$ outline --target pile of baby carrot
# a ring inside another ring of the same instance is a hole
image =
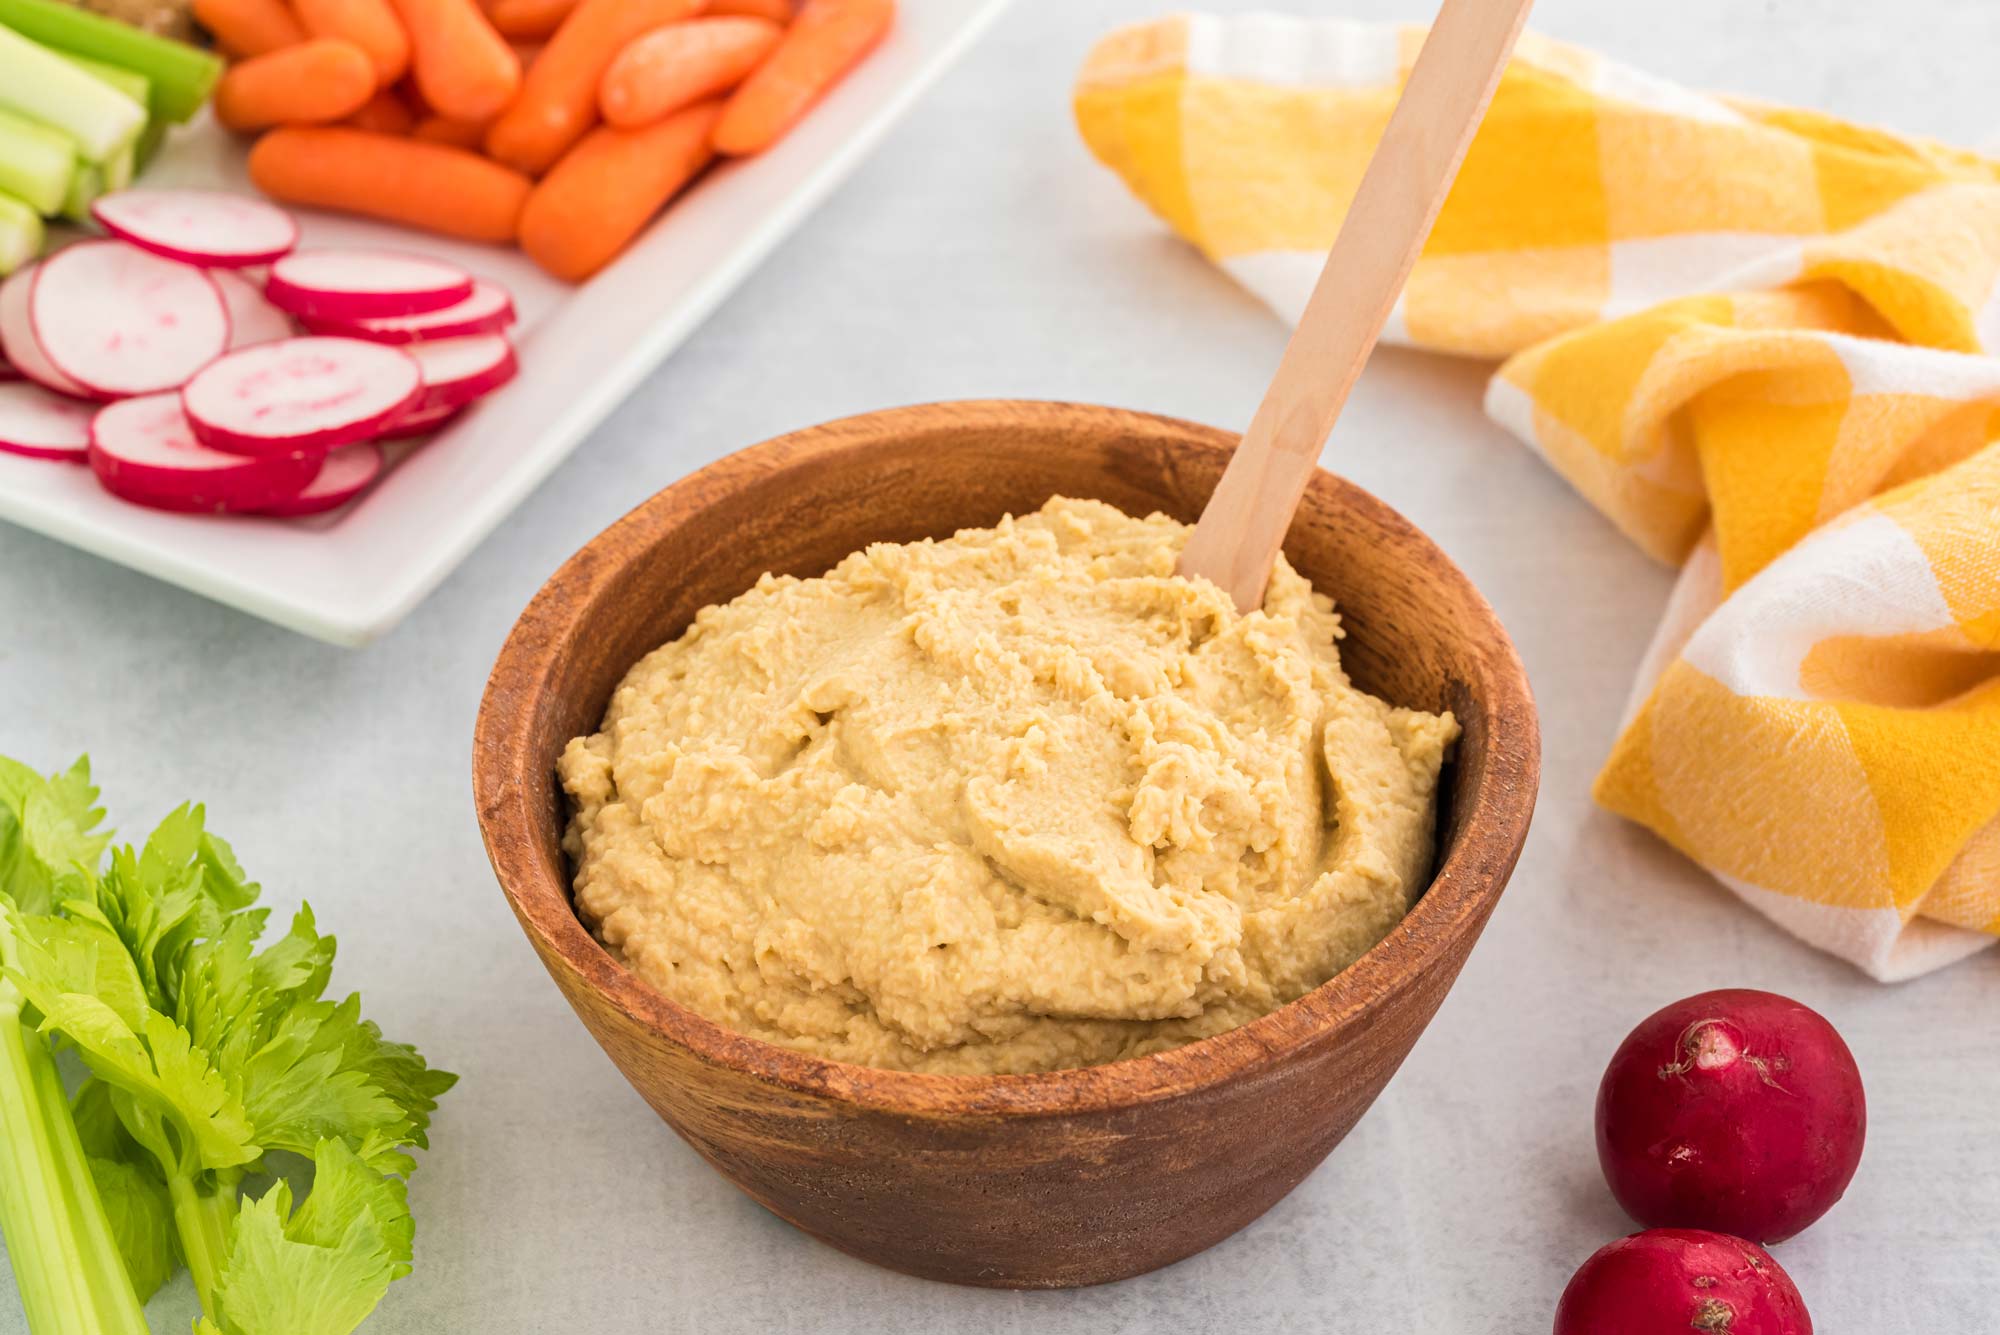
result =
[[[250,177],[268,195],[293,204],[341,210],[480,241],[515,241],[545,270],[568,281],[582,280],[612,260],[714,157],[754,155],[777,141],[882,38],[894,18],[894,0],[806,0],[794,14],[792,0],[195,0],[194,13],[235,61],[215,91],[215,115],[228,128],[261,135],[250,153]]]

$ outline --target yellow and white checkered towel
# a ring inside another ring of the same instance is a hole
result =
[[[1780,924],[1882,979],[1908,978],[2000,938],[2000,444],[2000,170],[1977,156],[1792,110],[1697,94],[1531,34],[1522,43],[1386,335],[1397,342],[1505,361],[1489,388],[1489,414],[1532,445],[1642,548],[1684,570],[1595,795],[1604,805],[1655,830]],[[1075,103],[1086,142],[1159,215],[1287,320],[1296,320],[1421,40],[1422,31],[1331,20],[1184,16],[1116,32],[1089,56]]]

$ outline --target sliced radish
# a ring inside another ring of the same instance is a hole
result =
[[[22,374],[4,357],[4,347],[0,347],[0,382],[16,381],[22,379]],[[0,342],[4,342],[4,336],[0,334]]]
[[[117,496],[153,508],[192,512],[262,511],[297,496],[321,469],[322,457],[312,452],[251,459],[210,449],[196,440],[176,392],[125,399],[100,409],[92,423],[88,462],[103,486]]]
[[[218,192],[182,189],[126,189],[102,196],[91,206],[92,217],[110,233],[146,250],[180,262],[202,266],[233,267],[267,263],[293,250],[299,236],[297,224],[282,210],[260,200]]]
[[[33,281],[40,264],[30,264],[19,269],[0,286],[0,345],[17,371],[26,378],[47,389],[73,397],[90,398],[89,392],[49,363],[34,335],[29,310]]]
[[[451,306],[419,315],[370,319],[340,320],[308,315],[304,321],[313,332],[397,344],[501,332],[516,323],[515,305],[506,290],[485,279],[476,280],[470,296]]]
[[[400,441],[431,435],[465,411],[462,406],[447,406],[440,408],[418,409],[407,414],[385,429],[375,438],[379,441],[388,442]]]
[[[261,509],[260,513],[275,517],[294,517],[324,512],[345,504],[374,482],[385,467],[385,457],[378,444],[364,443],[335,450],[327,456],[320,470],[304,490],[292,497]]]
[[[37,458],[82,462],[87,457],[93,408],[87,404],[54,394],[24,380],[0,384],[0,451]]]
[[[239,274],[225,270],[217,270],[210,275],[220,292],[231,321],[230,351],[293,337],[297,331],[290,316],[266,300],[259,286]]]
[[[419,314],[452,306],[472,294],[474,280],[467,272],[448,262],[386,250],[328,250],[293,251],[272,265],[265,293],[270,302],[298,315],[340,321]]]
[[[145,394],[177,387],[226,348],[231,328],[221,294],[204,272],[116,241],[91,241],[72,246],[41,262],[29,295],[29,317],[34,339],[49,363],[63,375],[94,394],[111,397]]]
[[[424,388],[417,409],[455,408],[470,402],[513,379],[519,367],[512,346],[504,336],[491,334],[409,344],[407,351],[420,364]]]
[[[397,348],[345,338],[303,337],[231,352],[202,369],[182,390],[182,400],[197,438],[213,448],[248,455],[284,454],[300,450],[322,450],[369,438],[417,404],[423,384],[417,362]]]

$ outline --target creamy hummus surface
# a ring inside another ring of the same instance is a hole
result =
[[[636,664],[614,695],[600,733],[570,742],[559,771],[576,808],[564,844],[576,864],[575,904],[603,942],[658,991],[730,1028],[844,1062],[931,1072],[1017,1073],[1094,1064],[1164,1049],[1250,1021],[1320,985],[1382,938],[1423,888],[1431,865],[1434,786],[1457,727],[1452,718],[1391,706],[1351,686],[1338,661],[1339,620],[1330,602],[1281,561],[1262,610],[1240,616],[1218,587],[1173,574],[1188,528],[1162,515],[1136,520],[1103,503],[1055,498],[1038,512],[943,541],[869,547],[812,580],[769,576]]]

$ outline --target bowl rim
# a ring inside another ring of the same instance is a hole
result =
[[[797,430],[741,449],[664,487],[585,543],[543,584],[507,633],[482,697],[474,731],[473,796],[489,861],[515,915],[551,973],[558,963],[634,1023],[680,1047],[705,1065],[728,1068],[792,1091],[904,1117],[1053,1116],[1127,1109],[1263,1070],[1385,1005],[1491,910],[1525,842],[1537,792],[1540,760],[1539,722],[1527,675],[1497,615],[1455,563],[1411,522],[1358,485],[1316,468],[1311,487],[1332,487],[1391,539],[1423,551],[1444,579],[1459,586],[1473,619],[1465,632],[1485,647],[1488,765],[1455,843],[1412,910],[1357,961],[1305,996],[1236,1028],[1168,1050],[1090,1067],[1011,1075],[932,1074],[870,1067],[819,1057],[739,1033],[665,997],[612,957],[577,916],[566,876],[550,876],[535,850],[535,783],[546,782],[554,767],[533,755],[530,710],[515,706],[546,687],[551,655],[593,600],[572,586],[601,586],[622,566],[600,556],[606,547],[641,546],[679,519],[687,497],[725,495],[811,457],[865,450],[882,439],[950,426],[1072,425],[1077,414],[1103,417],[1132,435],[1196,448],[1234,449],[1235,433],[1171,417],[1097,405],[1035,400],[989,399],[928,403],[864,413]]]

